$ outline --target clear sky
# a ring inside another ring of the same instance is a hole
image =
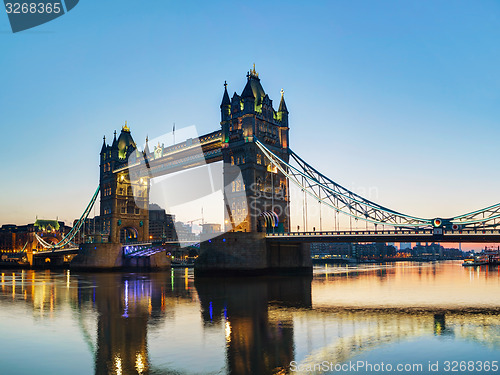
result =
[[[0,224],[33,222],[36,216],[70,221],[80,216],[98,183],[99,154],[103,134],[110,138],[127,120],[137,144],[170,131],[174,121],[178,128],[195,124],[201,134],[218,129],[223,85],[226,79],[230,93],[243,91],[246,73],[255,62],[264,88],[276,105],[283,87],[290,115],[291,148],[332,179],[392,209],[420,217],[449,217],[500,202],[498,157],[500,133],[500,1],[255,1],[251,2],[217,1],[81,1],[72,11],[50,23],[12,35],[6,13],[0,13],[0,87],[1,165]]]

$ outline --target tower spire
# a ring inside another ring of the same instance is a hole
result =
[[[223,106],[230,105],[230,101],[229,96],[227,90],[227,81],[225,81],[224,86],[224,92],[222,101],[220,107],[223,108]]]
[[[127,121],[125,121],[125,125],[122,127],[122,131],[129,132],[130,132],[130,129],[127,125]]]
[[[251,77],[258,78],[259,76],[260,75],[256,72],[255,67],[255,63],[253,63],[253,69],[250,70],[249,76]]]
[[[106,138],[104,134],[103,139],[103,144],[101,150],[101,154],[103,154],[106,150]]]
[[[144,155],[147,156],[151,153],[150,152],[148,142],[149,138],[148,140],[148,136],[147,134],[146,139],[144,150]]]
[[[116,129],[114,132],[114,137],[113,142],[111,147],[114,148],[112,149],[118,148],[118,144],[116,136]]]
[[[284,92],[283,87],[280,92],[281,92],[281,98],[279,107],[278,112],[282,112],[287,114],[289,113],[287,109],[284,97]]]

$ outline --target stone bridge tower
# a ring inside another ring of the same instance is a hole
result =
[[[288,184],[285,176],[273,167],[254,142],[256,138],[263,143],[274,153],[288,163],[289,157],[289,139],[288,112],[282,90],[280,103],[277,112],[273,107],[272,101],[264,90],[255,67],[247,74],[247,82],[241,94],[234,93],[230,100],[226,83],[221,106],[222,150],[224,165],[224,171],[226,226],[235,231],[251,232],[274,231],[289,231],[289,197]],[[242,181],[236,177],[241,173]]]
[[[129,161],[143,156],[139,152],[131,135],[129,128],[125,123],[117,140],[115,131],[113,143],[108,146],[104,140],[100,155],[100,209],[101,231],[108,241],[114,243],[122,243],[140,241],[147,241],[149,237],[149,181],[146,177],[135,180],[129,175],[128,166]],[[145,153],[149,153],[146,146]]]

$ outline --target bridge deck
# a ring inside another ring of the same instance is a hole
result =
[[[42,256],[61,255],[66,255],[77,254],[79,249],[78,247],[74,247],[76,248],[59,249],[42,251],[34,253],[33,254],[34,257],[38,256]]]
[[[459,243],[461,242],[468,243],[493,243],[500,242],[500,230],[486,230],[438,231],[430,229],[431,230],[401,230],[379,231],[326,231],[304,232],[274,233],[270,233],[266,235],[267,240],[273,242],[335,242],[339,243],[362,242],[437,242]]]

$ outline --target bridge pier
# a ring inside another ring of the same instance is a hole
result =
[[[70,269],[83,270],[118,270],[123,269],[150,270],[158,270],[170,268],[170,262],[165,253],[161,252],[147,257],[138,257],[133,260],[123,257],[123,245],[120,243],[90,243],[81,245],[78,253],[70,264]]]
[[[64,261],[64,255],[52,254],[40,256],[31,256],[32,260],[30,264],[31,268],[35,269],[58,268],[62,268],[66,265]]]
[[[310,253],[310,245],[301,243],[269,243],[266,239],[264,233],[237,232],[228,232],[218,237],[202,243],[200,247],[200,254],[195,262],[194,271],[196,276],[226,276],[278,274],[312,274],[312,263]]]

